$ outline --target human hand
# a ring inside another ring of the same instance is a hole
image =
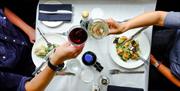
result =
[[[28,29],[28,36],[31,43],[34,43],[35,41],[35,30],[34,29],[30,29],[29,31]]]
[[[51,56],[50,58],[51,58],[53,62],[51,62],[57,65],[63,63],[65,60],[77,57],[81,52],[84,46],[85,45],[75,46],[71,46],[73,45],[69,42],[66,42],[56,48],[54,52]]]
[[[109,27],[109,34],[114,34],[123,33],[125,31],[126,27],[124,27],[124,25],[122,23],[120,24],[113,19],[111,18],[106,21]]]

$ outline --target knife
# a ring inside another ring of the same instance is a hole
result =
[[[112,71],[111,69],[109,73],[112,75],[122,73],[126,73],[129,74],[127,73],[131,74],[144,73],[144,71],[122,71],[118,69],[112,69]]]
[[[130,39],[132,40],[133,39],[138,35],[144,30],[148,28],[150,26],[146,26],[142,28],[132,36],[131,37]]]
[[[75,76],[75,73],[69,72],[56,72],[56,75],[60,75],[63,76],[68,75]]]
[[[37,74],[41,72],[41,68],[46,64],[46,62],[42,62],[39,67],[38,66],[32,74],[34,76]]]

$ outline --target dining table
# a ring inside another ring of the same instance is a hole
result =
[[[97,90],[91,90],[95,87],[93,86],[98,86],[100,89],[100,91],[107,91],[107,85],[105,86],[101,84],[99,80],[101,76],[106,76],[109,80],[108,86],[109,85],[119,86],[123,87],[142,88],[143,90],[144,91],[148,91],[148,87],[150,63],[148,62],[135,68],[130,69],[122,67],[115,62],[110,53],[111,45],[109,44],[113,35],[109,35],[100,39],[96,39],[94,38],[89,34],[88,33],[88,38],[86,42],[83,50],[77,58],[71,60],[71,61],[75,60],[79,62],[81,67],[81,69],[90,69],[92,73],[88,75],[93,77],[92,81],[88,82],[83,81],[80,73],[74,73],[77,75],[73,76],[69,75],[63,75],[65,76],[58,75],[54,76],[54,77],[45,90],[46,91],[99,91]],[[84,11],[88,11],[89,13],[89,18],[93,19],[98,18],[105,19],[112,18],[117,21],[122,21],[133,18],[134,17],[145,12],[152,11],[156,10],[155,9],[156,4],[156,0],[39,0],[36,13],[36,30],[39,29],[45,34],[43,35],[50,34],[50,35],[57,34],[62,34],[61,36],[66,40],[64,41],[68,41],[68,36],[61,33],[68,32],[70,28],[76,25],[80,25],[80,21],[82,20],[82,12]],[[40,20],[39,16],[40,8],[39,9],[40,4],[49,4],[47,3],[56,4],[70,4],[72,5],[71,20],[66,22],[60,21],[55,21],[55,24],[59,24],[56,26],[48,26],[47,21],[46,23]],[[103,71],[99,72],[95,69],[92,67],[87,66],[82,63],[82,56],[86,51],[90,51],[96,54],[97,58],[97,60],[103,67]],[[151,44],[152,30],[152,26],[149,27],[143,31],[143,33],[147,38],[147,40],[149,44],[150,47]],[[121,73],[113,75],[109,74],[110,69],[118,69],[122,71],[127,71],[130,73]],[[36,31],[36,42],[38,42],[38,40],[42,38],[39,32],[40,31]],[[33,60],[34,64],[35,62],[36,67],[40,66],[40,63],[37,63],[38,60]],[[146,61],[150,61],[149,56],[146,60]],[[68,70],[68,66],[67,64],[65,69],[66,70]],[[131,71],[136,71],[132,74]],[[143,72],[141,73],[135,73],[137,72]],[[146,50],[150,50],[150,48],[149,49]]]

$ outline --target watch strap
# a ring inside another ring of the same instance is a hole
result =
[[[63,69],[64,67],[64,63],[56,66],[51,63],[48,57],[47,61],[48,59],[48,66],[54,71],[59,71]]]

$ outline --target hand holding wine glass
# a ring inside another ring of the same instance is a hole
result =
[[[75,45],[73,46],[84,44],[88,37],[88,35],[85,29],[80,26],[74,26],[69,30],[68,35],[68,37],[69,41],[73,44],[71,45]]]
[[[57,47],[54,51],[54,53],[49,57],[53,59],[52,62],[52,63],[56,65],[61,64],[66,60],[69,59],[77,57],[81,52],[84,46],[85,45],[75,46],[71,46],[71,43],[69,42],[67,42]]]

